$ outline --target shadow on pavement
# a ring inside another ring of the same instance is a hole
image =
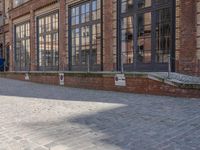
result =
[[[71,143],[75,146],[81,143],[96,146],[106,150],[111,146],[109,150],[115,150],[119,149],[126,150],[153,150],[169,148],[174,149],[185,149],[193,147],[196,148],[200,147],[200,144],[194,144],[189,141],[193,141],[200,132],[200,108],[199,110],[200,103],[199,101],[169,97],[149,96],[145,95],[129,94],[112,92],[99,91],[69,88],[57,87],[16,81],[14,85],[12,80],[8,80],[0,79],[0,83],[4,85],[0,87],[0,95],[9,96],[28,97],[32,98],[70,101],[93,102],[98,102],[116,104],[123,104],[123,106],[103,111],[101,111],[89,114],[81,114],[81,115],[63,118],[50,122],[24,123],[23,126],[39,132],[45,136],[63,144],[67,144]]]

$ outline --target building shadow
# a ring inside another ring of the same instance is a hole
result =
[[[154,96],[122,93],[111,92],[58,87],[44,85],[31,83],[21,82],[12,83],[12,80],[5,80],[0,79],[2,84],[6,84],[6,86],[0,88],[0,96],[9,96],[26,97],[45,100],[58,100],[79,102],[77,101],[86,102],[104,103],[117,106],[100,111],[97,111],[85,114],[80,114],[75,116],[58,118],[57,120],[36,122],[22,123],[22,127],[33,130],[37,134],[43,135],[42,137],[51,139],[51,142],[45,146],[50,147],[56,144],[61,144],[76,149],[95,146],[103,150],[119,150],[117,149],[126,150],[151,150],[164,149],[170,147],[173,149],[177,148],[181,149],[186,148],[192,144],[189,142],[194,140],[196,135],[200,133],[200,101],[190,99]],[[196,147],[200,146],[197,142]],[[184,138],[187,137],[187,142]]]
[[[135,105],[124,106],[100,112],[88,114],[84,114],[77,116],[62,118],[52,122],[46,122],[26,123],[22,125],[26,128],[33,129],[37,132],[44,134],[44,136],[54,140],[54,141],[73,149],[78,149],[85,146],[95,146],[103,150],[111,149],[116,150],[155,150],[164,149],[170,146],[172,150],[178,148],[183,149],[192,146],[191,140],[192,142],[200,131],[200,113],[197,107],[194,107],[192,111],[189,111],[190,108],[183,105],[173,104],[167,103],[166,105],[158,104],[151,104],[137,103],[136,101]],[[53,143],[46,145],[50,147]],[[197,142],[196,146],[200,146]],[[198,107],[200,106],[198,102]]]

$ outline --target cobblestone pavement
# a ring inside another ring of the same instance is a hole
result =
[[[0,150],[200,150],[200,99],[190,99],[154,96],[131,94],[90,90],[67,88],[55,86],[44,85],[4,79],[0,79]]]

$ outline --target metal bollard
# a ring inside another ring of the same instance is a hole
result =
[[[170,78],[171,68],[171,55],[169,53],[168,58],[168,78]]]
[[[88,52],[87,59],[87,71],[89,74],[90,70],[90,56]]]
[[[123,74],[124,73],[124,69],[123,58],[123,53],[121,53],[121,73]]]

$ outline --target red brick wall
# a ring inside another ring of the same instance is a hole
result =
[[[103,59],[104,67],[104,71],[112,71],[114,69],[113,66],[113,47],[112,43],[114,42],[113,31],[113,16],[112,18],[113,12],[113,1],[111,0],[104,0],[103,6],[103,27],[104,35],[103,33],[104,41],[103,39],[104,50],[103,55],[104,55]]]
[[[13,33],[13,21],[16,19],[18,19],[26,15],[30,15],[30,19],[29,17],[27,21],[30,21],[30,35],[31,44],[30,42],[31,52],[30,51],[31,58],[31,62],[30,67],[32,71],[35,71],[37,66],[36,57],[36,48],[37,50],[36,43],[36,28],[35,11],[39,10],[48,6],[56,4],[59,1],[55,0],[30,0],[30,1],[19,6],[11,10],[9,15],[9,35],[10,43],[13,43],[13,38],[14,40]],[[60,27],[59,27],[61,31],[65,29],[65,27],[63,22],[65,22],[65,17],[63,17],[63,15],[65,16],[65,0],[60,0],[60,8],[59,8],[61,16],[59,17],[62,17],[60,23]],[[59,44],[60,50],[60,58],[63,58],[64,55],[66,50],[65,49],[65,32],[60,32],[59,37],[60,35],[60,39],[61,39]],[[13,48],[13,44],[11,45],[10,54],[10,71],[14,71],[14,57],[13,59],[14,53]]]
[[[66,73],[65,76],[65,86],[70,87],[93,89],[101,90],[114,91],[133,93],[148,94],[167,96],[186,97],[200,98],[200,89],[190,88],[186,88],[175,86],[170,85],[163,82],[150,79],[145,75],[135,75],[137,76],[131,75],[133,76],[129,75],[127,77],[127,86],[125,87],[119,87],[115,86],[114,78],[114,74],[100,74],[74,73]],[[30,81],[33,82],[46,84],[59,85],[59,80],[58,73],[31,73],[30,76]],[[0,74],[0,77],[3,77],[7,78],[20,80],[24,81],[25,79],[25,74],[23,73],[2,73],[4,74]]]
[[[178,65],[178,70],[176,71],[186,74],[192,74],[196,75],[197,62],[196,49],[197,51],[196,44],[196,14],[197,16],[196,9],[196,0],[180,0],[180,53]]]
[[[60,70],[65,70],[67,67],[67,63],[68,65],[67,61],[66,56],[67,58],[66,51],[66,39],[67,41],[66,36],[67,33],[66,28],[66,4],[65,0],[60,0],[59,19],[60,17],[59,28],[59,32],[60,30],[59,35],[59,64]]]
[[[176,0],[178,4],[176,9],[181,9],[176,18],[180,22],[177,22],[177,28],[176,28],[178,36],[176,40],[177,44],[176,51],[177,55],[176,62],[176,72],[187,74],[196,75],[200,75],[200,65],[199,61],[196,55],[197,51],[196,44],[197,46],[196,35],[196,17],[197,13],[196,8],[196,0]],[[60,3],[59,11],[60,13],[60,22],[59,29],[60,27],[59,42],[60,68],[60,70],[68,68],[68,58],[67,54],[68,50],[67,38],[67,22],[67,3],[71,4],[75,2],[79,2],[82,0],[59,0],[61,1],[55,0],[30,0],[29,2],[22,5],[10,11],[10,21],[9,25],[10,37],[10,43],[13,43],[13,38],[12,34],[13,26],[12,27],[13,20],[21,17],[27,14],[30,14],[31,28],[31,56],[32,60],[35,60],[36,43],[35,42],[35,11],[50,5],[52,5],[58,2]],[[111,71],[115,69],[116,65],[116,14],[116,0],[103,0],[103,31],[104,29],[103,36],[103,45],[104,57],[103,61],[104,65],[104,71]],[[13,69],[13,47],[11,47],[10,64],[10,68],[12,72]],[[32,61],[31,64],[31,70],[36,70],[36,62]]]
[[[35,31],[35,27],[36,27],[35,23],[36,23],[35,19],[35,15],[33,10],[30,10],[30,36],[31,34],[30,39],[31,37],[30,41],[31,39],[30,46],[31,47],[30,50],[31,48],[30,55],[31,59],[30,66],[29,66],[31,70],[35,71],[36,69],[36,63],[32,60],[35,60],[36,54],[35,56],[35,51],[34,51],[36,48],[35,37],[36,39]]]

